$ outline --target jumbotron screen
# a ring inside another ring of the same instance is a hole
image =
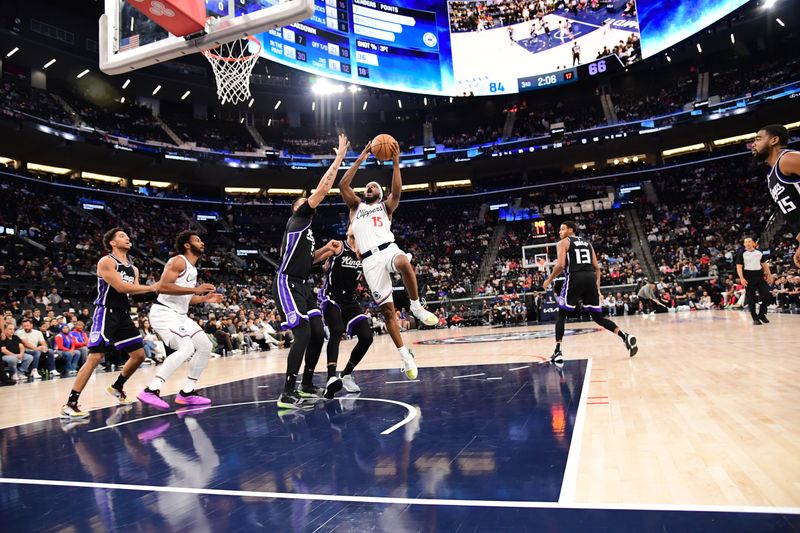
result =
[[[309,72],[344,82],[401,91],[455,96],[504,94],[535,90],[573,82],[621,68],[655,54],[688,37],[744,4],[747,0],[679,0],[668,2],[653,0],[571,0],[564,2],[522,0],[316,0],[315,15],[307,20],[260,34],[264,55],[271,60]],[[276,0],[245,0],[246,4],[269,5]]]

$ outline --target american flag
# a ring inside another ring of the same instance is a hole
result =
[[[139,47],[139,34],[135,34],[121,39],[120,40],[119,52]]]

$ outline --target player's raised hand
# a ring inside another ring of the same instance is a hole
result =
[[[394,164],[395,165],[399,165],[399,161],[400,151],[399,144],[395,142],[391,147],[390,150],[391,158]]]
[[[216,289],[215,285],[209,283],[206,283],[202,284],[196,288],[196,293],[199,294],[204,294],[215,291]]]
[[[358,158],[359,161],[362,162],[366,160],[369,156],[371,153],[371,141],[368,141]]]
[[[346,154],[349,147],[349,141],[344,133],[340,133],[338,137],[339,142],[338,146],[335,150],[337,157],[343,158]]]

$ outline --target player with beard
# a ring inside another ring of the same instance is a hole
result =
[[[384,201],[382,187],[374,181],[367,184],[363,200],[356,195],[350,184],[357,170],[370,153],[370,144],[366,146],[359,157],[345,174],[340,183],[341,194],[350,211],[351,228],[362,263],[364,277],[375,301],[382,311],[387,329],[400,354],[407,378],[416,379],[418,373],[413,353],[404,345],[392,298],[393,288],[391,274],[399,273],[408,292],[412,314],[423,324],[434,327],[438,322],[437,317],[425,309],[420,302],[416,274],[408,256],[396,244],[391,228],[392,217],[399,205],[402,186],[402,181],[399,163],[399,146],[395,143],[391,150],[393,169],[391,192]]]
[[[169,404],[160,398],[160,390],[168,378],[185,362],[191,360],[188,375],[181,390],[175,398],[175,402],[182,405],[209,405],[211,400],[196,393],[195,386],[201,374],[208,364],[213,346],[199,324],[187,316],[190,305],[204,303],[218,303],[222,301],[222,295],[215,292],[216,287],[208,283],[197,285],[198,275],[196,265],[205,248],[204,243],[196,232],[186,230],[178,234],[175,241],[175,249],[178,255],[173,256],[166,264],[160,280],[160,294],[150,310],[149,315],[150,324],[162,340],[175,351],[167,357],[150,384],[137,396],[140,401],[161,409],[169,409]]]
[[[787,128],[782,125],[776,124],[762,127],[757,133],[751,149],[755,160],[768,164],[771,168],[767,178],[768,189],[773,199],[780,209],[792,233],[796,235],[798,243],[793,259],[796,266],[800,269],[800,152],[787,148],[789,137]]]
[[[98,261],[97,268],[98,295],[94,303],[95,307],[89,339],[89,356],[77,375],[67,402],[62,408],[61,418],[70,419],[86,419],[90,414],[80,411],[78,404],[79,397],[98,364],[112,348],[127,352],[129,356],[116,381],[106,388],[106,392],[116,398],[120,404],[127,405],[135,401],[128,398],[123,390],[125,383],[145,359],[145,355],[142,338],[131,317],[131,305],[128,295],[143,295],[147,293],[156,293],[159,288],[159,282],[148,286],[139,284],[139,270],[129,261],[128,254],[132,246],[130,238],[122,228],[116,227],[105,233],[102,241],[109,253]]]

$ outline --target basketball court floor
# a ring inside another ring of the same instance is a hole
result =
[[[399,359],[387,336],[378,337],[356,375],[363,392],[320,402],[305,411],[279,415],[274,403],[282,385],[286,350],[212,360],[201,381],[214,406],[161,412],[140,403],[118,408],[102,390],[117,374],[97,373],[82,396],[82,405],[92,413],[88,421],[68,423],[55,418],[74,378],[0,388],[0,511],[5,531],[50,530],[222,531],[231,529],[285,531],[800,531],[800,381],[799,316],[771,315],[772,324],[754,328],[745,312],[708,312],[616,318],[621,327],[639,336],[640,354],[629,359],[619,338],[588,323],[568,323],[563,370],[545,363],[553,347],[552,326],[486,327],[408,333],[420,365],[419,380],[408,382],[397,368]],[[143,367],[129,382],[128,391],[137,392],[156,371]],[[181,370],[163,390],[169,401],[184,379]],[[342,343],[343,360],[353,345]]]

